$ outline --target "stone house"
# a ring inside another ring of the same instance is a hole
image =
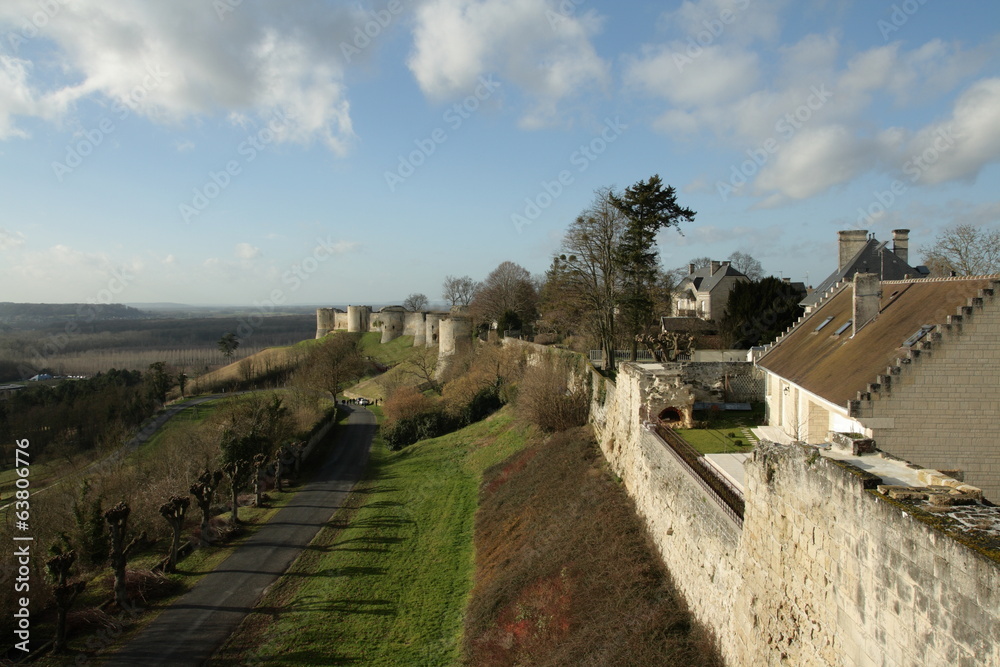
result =
[[[822,301],[765,351],[756,363],[766,372],[767,423],[784,431],[790,438],[814,444],[829,442],[831,432],[859,433],[874,439],[879,449],[924,467],[953,471],[994,500],[1000,499],[1000,358],[1000,277],[934,278],[880,281],[877,275],[856,273],[852,281],[837,284]]]
[[[865,230],[843,230],[838,232],[838,268],[824,280],[799,303],[808,313],[832,289],[841,282],[851,280],[856,273],[875,273],[880,280],[895,280],[924,277],[929,273],[926,267],[913,267],[908,264],[909,229],[898,229],[893,231],[893,246],[890,250],[887,242],[880,242]]]
[[[696,317],[706,320],[720,321],[725,310],[730,292],[737,282],[749,282],[749,278],[731,266],[729,261],[713,261],[708,265],[696,270],[693,264],[689,264],[689,274],[682,279],[672,298],[673,313],[679,317]]]

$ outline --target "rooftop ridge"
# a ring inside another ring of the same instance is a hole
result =
[[[881,282],[884,284],[906,284],[918,282],[924,283],[943,282],[956,282],[974,280],[994,279],[994,281],[1000,281],[1000,273],[995,273],[991,274],[987,274],[971,276],[950,276],[940,277],[910,278],[895,280],[885,280]]]
[[[872,404],[874,396],[879,398],[891,393],[893,378],[902,375],[905,369],[910,369],[936,345],[947,344],[946,336],[952,338],[959,333],[964,325],[972,320],[976,311],[984,308],[987,301],[993,303],[1000,289],[1000,273],[978,278],[993,278],[992,287],[980,289],[976,297],[968,297],[966,305],[958,306],[954,315],[947,315],[945,323],[935,323],[926,340],[918,342],[906,352],[905,356],[897,357],[893,363],[887,367],[885,373],[877,374],[874,382],[868,383],[865,389],[857,391],[857,399],[847,401],[848,414],[852,417],[860,417],[862,404]],[[925,279],[920,282],[937,280],[944,282],[954,281],[954,276],[941,279]],[[896,283],[907,283],[913,281],[884,281]]]

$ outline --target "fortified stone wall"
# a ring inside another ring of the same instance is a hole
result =
[[[402,308],[388,307],[379,311],[372,319],[372,330],[382,332],[381,343],[385,344],[403,335],[405,323],[405,319],[407,314]]]
[[[746,512],[739,561],[743,564],[731,631],[735,635],[740,664],[775,664],[779,659],[792,665],[973,665],[1000,664],[1000,568],[995,561],[949,537],[875,491],[864,489],[861,476],[803,446],[760,445],[747,465]]]
[[[614,384],[592,371],[592,421],[603,453],[633,499],[662,558],[696,618],[714,634],[727,664],[742,667],[765,665],[969,665],[1000,664],[1000,567],[996,560],[948,536],[925,518],[870,488],[875,481],[859,470],[820,455],[814,448],[760,444],[746,465],[745,510],[742,528],[715,503],[666,446],[645,424],[656,383],[639,364],[622,364]]]
[[[403,335],[414,336],[413,344],[416,348],[425,346],[426,338],[426,324],[425,319],[426,313],[422,312],[407,312],[404,319]]]

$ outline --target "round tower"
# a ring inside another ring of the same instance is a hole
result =
[[[316,312],[317,320],[317,324],[316,339],[322,338],[336,328],[335,324],[336,316],[336,310],[332,308],[318,308]]]
[[[441,313],[427,313],[425,320],[425,345],[428,347],[434,347],[439,345],[439,327],[442,317]]]
[[[363,333],[369,331],[369,321],[370,307],[366,306],[348,306],[347,331],[354,333]]]
[[[387,343],[403,335],[406,314],[405,310],[398,306],[391,306],[382,309],[377,315],[377,319],[380,323],[380,328],[382,333],[381,342],[383,344]]]
[[[426,329],[424,312],[408,312],[405,316],[403,335],[413,336],[413,346],[425,346],[425,341]]]
[[[440,322],[439,327],[440,341],[439,358],[454,356],[455,354],[471,347],[472,337],[472,322],[463,309],[458,311],[454,307],[450,316]]]

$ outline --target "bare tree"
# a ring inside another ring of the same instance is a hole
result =
[[[165,503],[159,509],[160,514],[170,525],[172,537],[165,570],[167,572],[175,572],[180,544],[180,537],[185,518],[186,512],[190,505],[190,498],[174,495]]]
[[[456,277],[449,275],[444,279],[442,297],[452,306],[469,306],[479,286],[480,285],[469,276]]]
[[[357,335],[341,333],[329,336],[312,348],[298,377],[300,383],[313,390],[328,392],[335,403],[342,386],[360,379],[364,373],[366,365],[360,354],[358,347],[359,339]]]
[[[535,281],[527,270],[514,262],[504,261],[490,273],[480,286],[471,303],[472,314],[481,322],[499,321],[508,313],[515,314],[521,322],[531,322],[536,318],[538,297]]]
[[[224,475],[221,470],[210,471],[206,469],[199,477],[197,482],[191,485],[190,493],[195,496],[197,504],[202,513],[200,544],[204,546],[210,545],[209,532],[209,525],[211,514],[211,507],[214,495]]]
[[[735,251],[728,258],[732,267],[745,275],[752,281],[756,281],[763,278],[763,269],[760,262],[749,254],[739,251]]]
[[[952,274],[964,276],[975,275],[985,275],[1000,272],[1000,231],[983,229],[970,224],[961,224],[941,233],[933,245],[920,248],[924,258],[924,262],[935,276],[947,276]]]
[[[627,221],[623,213],[611,203],[611,188],[604,188],[596,191],[594,199],[589,207],[571,224],[562,241],[561,254],[554,260],[550,278],[562,283],[558,298],[563,306],[575,300],[579,312],[589,319],[588,324],[599,344],[605,360],[605,368],[613,368],[616,333],[616,309],[622,293],[621,265],[616,256]]]
[[[437,350],[433,348],[426,348],[413,353],[400,368],[401,372],[414,376],[420,379],[423,385],[435,392],[440,394],[440,385],[435,377],[435,373],[438,359]]]
[[[46,561],[46,568],[53,585],[52,589],[56,604],[57,612],[57,618],[56,631],[52,649],[52,653],[61,653],[65,647],[66,639],[66,622],[68,612],[76,598],[86,585],[86,581],[82,580],[71,582],[72,569],[76,559],[76,553],[72,550],[64,551],[56,546],[51,549],[53,556]]]
[[[145,530],[126,544],[127,532],[127,522],[131,510],[128,504],[123,501],[105,512],[104,516],[110,528],[110,559],[114,574],[114,591],[115,599],[120,608],[124,610],[129,608],[126,585],[126,566],[128,558],[136,545],[146,537]]]
[[[403,301],[402,305],[407,311],[416,312],[423,311],[427,309],[429,302],[427,296],[421,293],[412,293]]]

